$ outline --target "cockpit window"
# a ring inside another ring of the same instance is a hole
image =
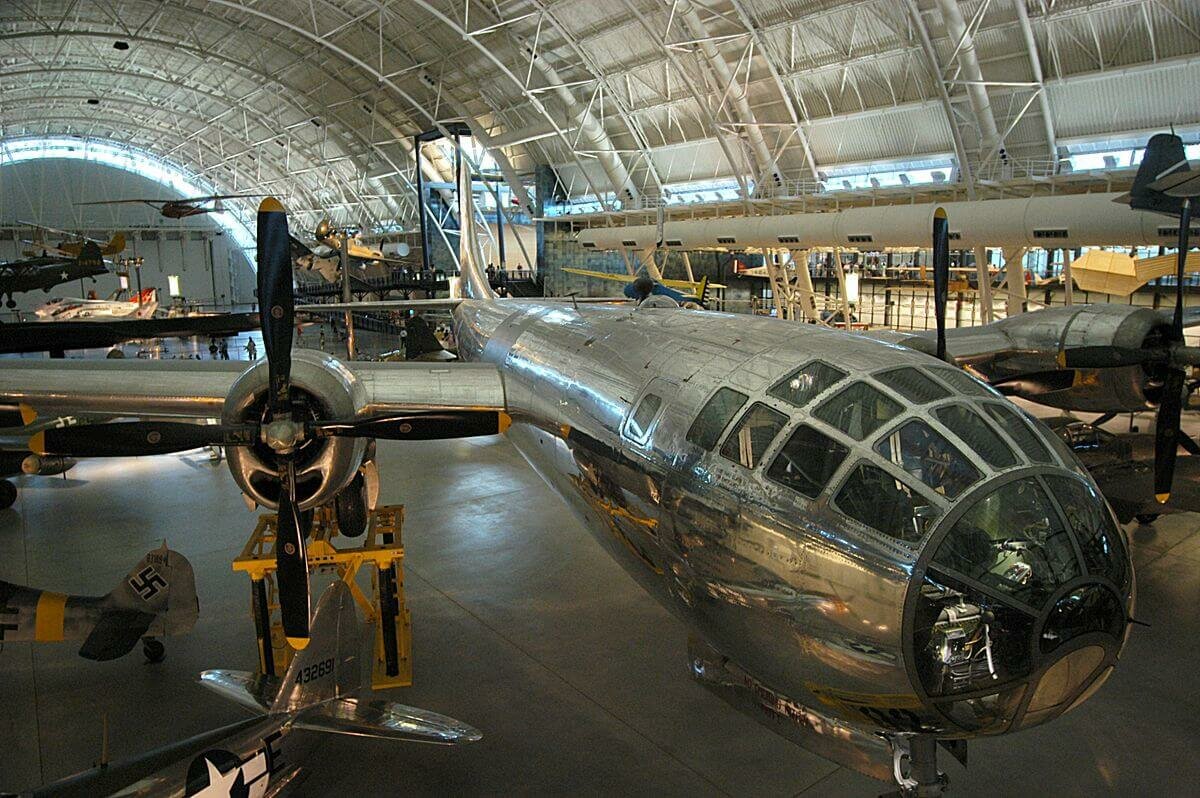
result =
[[[901,404],[862,381],[851,384],[820,405],[814,413],[816,417],[857,440],[862,440],[903,412]]]
[[[662,398],[654,394],[646,394],[642,399],[635,410],[631,415],[626,427],[626,434],[632,440],[638,442],[644,442],[649,434],[651,425],[662,403]]]
[[[909,542],[920,541],[939,515],[941,511],[920,493],[901,480],[879,468],[863,462],[856,466],[836,496],[837,507],[848,516],[887,535]]]
[[[985,410],[1016,443],[1029,458],[1035,462],[1050,463],[1051,459],[1049,451],[1043,442],[1034,432],[1026,421],[1012,408],[997,404],[989,403],[984,405]]]
[[[849,449],[808,425],[800,425],[784,445],[767,471],[768,478],[809,498],[816,498],[846,457]]]
[[[994,399],[997,397],[997,393],[985,384],[957,368],[937,368],[933,370],[935,374],[961,393],[971,396]]]
[[[748,399],[747,395],[723,386],[708,401],[694,420],[686,436],[687,440],[706,450],[711,450],[720,438],[722,432]]]
[[[917,369],[910,367],[901,367],[874,375],[876,379],[912,402],[923,404],[947,397],[951,394],[947,389]]]
[[[1033,607],[1039,607],[1058,585],[1080,575],[1081,571],[1068,533],[1053,504],[1035,477],[1026,477],[1003,485],[978,501],[963,515],[946,536],[933,558],[933,563],[957,571]]]
[[[727,437],[721,449],[721,455],[748,468],[753,468],[761,461],[763,454],[788,420],[785,415],[761,403],[755,403],[743,416],[736,427]]]
[[[976,468],[942,435],[922,421],[912,420],[887,435],[876,444],[875,451],[916,477],[939,493],[953,499],[982,477],[981,472]]]
[[[1094,489],[1076,479],[1062,476],[1050,475],[1046,479],[1050,489],[1058,501],[1079,544],[1084,561],[1089,572],[1106,577],[1118,586],[1123,586],[1126,577],[1124,564],[1125,560],[1122,541],[1109,512],[1105,509],[1103,501]]]
[[[815,361],[796,370],[770,388],[769,395],[787,402],[799,408],[806,406],[814,397],[846,376],[845,372],[819,361]]]
[[[1017,463],[1017,458],[1011,449],[986,421],[973,411],[963,405],[953,404],[936,409],[935,414],[939,421],[965,442],[991,466],[998,469],[1010,467]]]

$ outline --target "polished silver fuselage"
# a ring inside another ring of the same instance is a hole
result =
[[[732,385],[756,398],[784,372],[814,355],[840,350],[866,369],[924,357],[901,349],[814,328],[800,329],[770,321],[667,309],[579,308],[466,302],[460,311],[460,350],[467,358],[491,361],[503,369],[508,404],[514,423],[508,436],[538,471],[583,518],[595,536],[642,586],[724,652],[737,652],[738,661],[758,678],[798,701],[818,703],[828,692],[886,694],[915,701],[900,651],[901,614],[914,552],[866,533],[858,535],[841,519],[730,461],[685,443],[685,432],[716,386]],[[638,446],[620,434],[629,411],[651,383],[667,403],[646,445]]]
[[[823,495],[811,501],[765,477],[764,466],[807,415],[766,394],[789,371],[817,357],[849,373],[848,380],[893,366],[937,364],[926,355],[855,335],[769,320],[685,310],[466,300],[455,312],[461,357],[493,363],[501,369],[512,425],[508,437],[629,573],[713,649],[734,661],[772,701],[817,708],[822,716],[863,729],[908,732],[927,729],[948,736],[964,736],[964,730],[944,722],[921,692],[911,665],[914,574],[925,566],[922,543],[905,543],[846,517]],[[688,442],[688,429],[707,400],[725,385],[790,417],[755,469]],[[1057,454],[1045,466],[1023,461],[999,475],[986,469],[976,488],[955,501],[933,497],[948,524],[995,481],[1063,472],[1083,481],[1070,457]],[[664,400],[644,442],[629,436],[630,412],[649,391]],[[873,451],[873,437],[850,444],[850,454],[831,484],[837,485],[854,462],[868,462],[898,476],[903,472]],[[908,406],[894,428],[911,418],[931,419],[931,410]],[[1120,644],[1104,641],[1111,661]]]

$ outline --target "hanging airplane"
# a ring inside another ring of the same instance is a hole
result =
[[[318,606],[313,625],[313,645],[295,655],[283,680],[240,671],[211,670],[201,673],[200,684],[254,712],[255,716],[122,762],[107,764],[31,791],[38,798],[66,796],[131,795],[152,798],[172,796],[224,796],[237,797],[277,795],[301,779],[304,765],[319,737],[292,734],[299,730],[441,745],[455,745],[481,740],[480,732],[452,718],[392,702],[364,700],[357,695],[362,686],[359,624],[350,590],[340,580],[329,587]]]
[[[167,548],[164,541],[162,546],[146,554],[113,590],[101,597],[77,596],[51,592],[0,581],[0,642],[84,640],[78,654],[87,659],[102,661],[118,658],[130,652],[140,640],[148,661],[162,661],[165,648],[158,638],[190,632],[197,620],[199,608],[192,567],[184,556]]]
[[[164,218],[177,219],[211,213],[221,213],[227,210],[222,202],[229,199],[250,198],[260,198],[263,194],[214,194],[182,199],[158,199],[136,198],[77,203],[74,205],[81,206],[112,205],[119,204],[143,204],[155,208]]]
[[[905,794],[939,795],[946,781],[935,765],[939,741],[962,759],[967,739],[1041,725],[1087,699],[1113,671],[1128,634],[1134,586],[1127,542],[1091,478],[1051,432],[961,369],[919,352],[848,333],[762,318],[674,308],[497,299],[488,285],[473,224],[461,234],[464,299],[320,306],[325,311],[451,307],[462,366],[342,362],[327,354],[291,349],[294,316],[286,217],[281,205],[268,198],[259,211],[259,292],[267,360],[244,370],[197,370],[187,363],[22,362],[0,371],[0,400],[73,413],[222,417],[222,425],[136,421],[47,430],[31,448],[64,456],[142,455],[224,444],[234,479],[251,503],[279,509],[278,574],[284,634],[298,650],[309,644],[309,592],[304,540],[311,508],[332,502],[359,474],[370,438],[431,439],[503,432],[635,579],[683,620],[692,636],[687,668],[698,680],[774,729],[855,770],[898,783]],[[949,244],[945,214],[932,208],[921,225],[934,234],[939,303],[944,310]],[[468,185],[460,187],[460,218],[475,219]]]
[[[125,249],[125,238],[121,232],[114,233],[108,242],[101,241],[74,233],[31,222],[17,222],[34,228],[34,239],[26,242],[28,246],[23,250],[23,254],[29,257],[38,257],[57,256],[65,258],[78,258],[82,253],[86,244],[91,243],[98,247],[100,255],[106,257],[117,255]],[[45,233],[53,233],[65,239],[56,244],[48,243],[44,237]]]
[[[55,298],[35,309],[34,314],[39,321],[53,322],[58,321],[74,321],[126,319],[144,319],[153,317],[158,309],[157,289],[149,288],[138,292],[134,292],[131,298],[124,299],[120,297],[127,292],[121,288],[106,300],[91,299]]]
[[[638,290],[635,285],[639,279],[651,280],[651,294],[666,296],[679,303],[693,302],[701,306],[706,304],[709,289],[723,290],[726,286],[719,284],[710,284],[706,275],[697,281],[670,279],[655,280],[642,272],[637,275],[620,274],[565,267],[561,271],[595,279],[623,283],[623,293],[627,298],[634,299],[639,297]]]
[[[6,305],[9,309],[15,308],[17,303],[12,295],[39,289],[47,291],[60,284],[94,277],[108,273],[100,249],[94,242],[85,242],[75,255],[42,255],[18,261],[0,263],[0,297],[7,296]]]

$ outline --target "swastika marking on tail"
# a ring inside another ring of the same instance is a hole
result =
[[[133,578],[128,581],[129,586],[139,594],[143,600],[148,601],[156,595],[162,589],[167,588],[167,583],[152,566],[146,566]]]

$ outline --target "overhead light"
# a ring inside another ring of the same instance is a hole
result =
[[[86,100],[87,105],[92,105],[94,106],[99,104],[99,99],[94,98],[90,98]]]
[[[125,51],[130,49],[130,45],[126,41],[118,40],[113,42],[113,49],[121,51]]]
[[[179,283],[180,279],[178,275],[168,275],[168,290],[171,297],[178,297],[182,296]]]

